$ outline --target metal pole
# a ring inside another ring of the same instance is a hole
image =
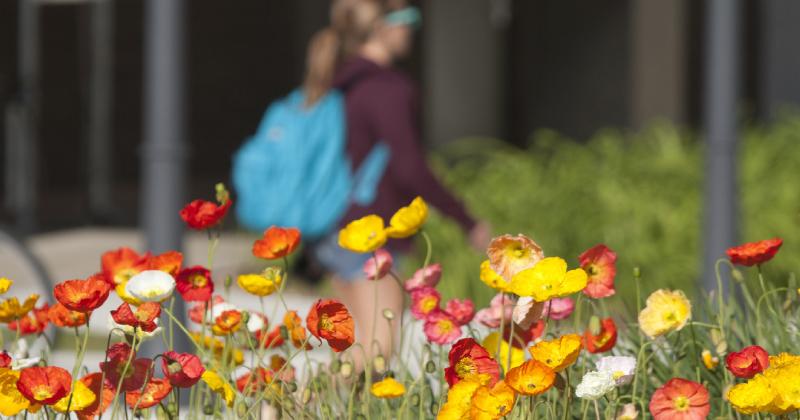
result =
[[[144,97],[143,105],[144,127],[144,140],[141,165],[141,217],[148,249],[154,252],[182,249],[183,228],[178,213],[184,203],[186,175],[186,149],[184,135],[184,0],[147,0],[145,4]],[[188,350],[188,341],[183,335],[177,334],[175,344],[176,349]],[[182,299],[175,300],[175,311],[185,321],[185,310]]]
[[[705,73],[705,125],[707,141],[705,200],[705,244],[703,287],[707,290],[716,289],[715,262],[724,256],[725,249],[735,244],[737,236],[737,201],[736,156],[738,132],[737,103],[739,89],[740,39],[740,0],[708,0],[706,15],[706,36],[705,41],[707,59]]]
[[[112,147],[113,73],[114,0],[95,0],[91,7],[91,47],[88,136],[89,165],[88,181],[89,185],[89,205],[92,216],[106,220],[113,214],[112,181]]]

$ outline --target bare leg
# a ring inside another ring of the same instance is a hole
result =
[[[402,310],[403,292],[394,280],[388,276],[380,280],[374,281],[360,280],[349,282],[334,278],[333,285],[354,318],[355,324],[356,341],[362,345],[369,360],[380,354],[388,359],[390,354],[390,347],[397,344],[397,336],[399,317]],[[362,371],[364,364],[363,356],[360,350],[353,349],[352,354],[355,361],[356,371]],[[395,318],[392,322],[392,328],[383,315],[384,309],[389,309],[395,314]]]

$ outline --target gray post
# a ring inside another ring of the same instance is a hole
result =
[[[88,179],[89,183],[89,204],[91,215],[105,219],[111,216],[113,207],[112,188],[112,141],[113,81],[113,55],[114,17],[113,0],[95,0],[91,7],[91,46],[88,135],[89,169]]]
[[[737,236],[737,201],[736,162],[737,124],[737,104],[739,85],[740,0],[709,0],[706,21],[706,36],[705,40],[707,61],[705,65],[705,125],[707,141],[705,198],[705,244],[703,287],[707,290],[716,289],[715,262],[724,256],[725,248],[735,244]]]
[[[141,222],[144,229],[147,249],[156,252],[182,249],[183,226],[178,214],[185,201],[186,166],[186,151],[184,130],[184,0],[147,0],[145,4],[144,85],[143,115],[144,119],[144,139],[141,166]],[[182,334],[176,334],[176,349],[188,350],[188,341]],[[185,321],[185,312],[182,300],[178,298],[174,309]]]

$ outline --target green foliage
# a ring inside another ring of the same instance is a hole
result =
[[[521,149],[493,139],[463,139],[441,150],[434,162],[445,180],[465,201],[473,214],[490,222],[495,233],[524,233],[538,242],[549,256],[563,256],[573,267],[582,251],[601,242],[618,251],[618,294],[627,302],[633,302],[632,267],[642,267],[644,294],[660,287],[681,288],[691,294],[698,285],[702,254],[702,199],[704,160],[702,143],[691,135],[665,123],[658,123],[638,133],[604,130],[583,144],[549,131],[536,132],[527,148]],[[787,118],[767,127],[747,129],[740,148],[741,240],[751,241],[779,235],[787,241],[771,269],[784,273],[800,262],[800,201],[796,179],[800,169],[800,150],[795,146],[800,138],[800,119]],[[493,293],[476,278],[482,255],[468,248],[458,227],[440,217],[433,217],[426,227],[435,245],[434,260],[443,263],[445,277],[440,289],[448,296],[468,296],[476,299],[479,306],[485,305]]]

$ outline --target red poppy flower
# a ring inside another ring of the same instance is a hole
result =
[[[702,384],[680,378],[673,378],[655,391],[652,396],[649,404],[649,408],[654,420],[701,420],[706,418],[710,412],[709,395],[708,391]]]
[[[107,384],[115,389],[121,383],[121,389],[126,392],[133,391],[138,391],[144,384],[145,378],[153,376],[150,374],[153,363],[151,359],[143,358],[133,360],[128,364],[129,357],[119,356],[117,357],[109,358],[109,361],[100,363],[100,368],[104,373]]]
[[[262,367],[258,367],[249,372],[244,374],[236,379],[236,388],[242,393],[246,395],[251,395],[265,390],[267,385],[273,382],[274,375],[273,375],[272,371]]]
[[[70,373],[66,370],[62,368],[54,366],[49,366],[43,367],[35,366],[22,369],[16,385],[19,392],[33,404],[50,405],[57,402],[69,393],[72,385],[72,379]]]
[[[48,315],[50,321],[57,326],[60,327],[72,328],[86,324],[87,318],[85,313],[74,311],[67,309],[64,305],[59,302],[49,308]]]
[[[190,202],[184,208],[180,210],[179,215],[183,220],[191,229],[202,230],[218,225],[224,217],[232,204],[232,200],[226,199],[222,205],[209,201],[197,199]]]
[[[183,388],[189,388],[199,381],[205,369],[200,359],[195,355],[188,353],[178,353],[173,351],[163,352],[162,365],[162,370],[169,380],[170,384],[176,387]]]
[[[593,334],[590,328],[585,330],[583,337],[584,344],[589,353],[600,353],[610,351],[615,345],[617,338],[617,329],[615,323],[612,318],[605,318],[600,322],[598,334]]]
[[[85,280],[68,280],[57,284],[54,288],[54,294],[57,300],[67,308],[74,311],[86,313],[94,310],[102,305],[108,297],[111,287],[108,283],[98,276],[93,276]]]
[[[212,280],[210,271],[202,266],[195,266],[181,270],[176,277],[176,288],[185,301],[208,301],[212,296],[214,289],[214,284]]]
[[[126,282],[133,276],[146,269],[146,261],[150,254],[140,255],[135,251],[127,247],[122,247],[115,250],[105,252],[101,257],[101,269],[106,281],[113,286]]]
[[[580,265],[588,275],[587,287],[583,289],[583,293],[588,296],[596,299],[608,297],[615,294],[614,281],[616,273],[616,268],[615,264],[617,257],[616,253],[603,244],[599,244],[582,253],[579,257]]]
[[[48,313],[50,308],[48,304],[44,302],[39,308],[35,308],[29,313],[17,321],[8,322],[9,330],[16,331],[19,327],[20,335],[42,334],[49,324],[49,317]]]
[[[80,420],[87,420],[96,418],[104,413],[106,409],[110,406],[113,401],[116,389],[112,389],[109,385],[102,382],[102,373],[97,372],[86,375],[79,380],[95,394],[96,398],[92,404],[76,413]]]
[[[285,228],[273,226],[264,231],[262,239],[255,241],[252,250],[253,255],[257,257],[270,260],[275,259],[279,259],[289,255],[296,249],[300,242],[301,234],[299,230],[295,228]]]
[[[125,398],[127,405],[132,408],[143,409],[149,408],[158,404],[172,391],[172,387],[169,381],[163,378],[152,378],[146,383],[143,393],[141,389],[126,392]]]
[[[766,350],[761,347],[756,345],[745,347],[745,348],[738,352],[733,352],[729,353],[725,360],[728,370],[735,376],[740,378],[749,379],[766,369],[769,365],[769,355]]]
[[[333,350],[335,352],[340,352],[350,347],[354,341],[354,321],[351,315],[347,309],[341,302],[331,299],[319,299],[312,306],[307,316],[306,324],[312,335],[319,339],[325,339]]]
[[[266,349],[279,347],[284,344],[285,341],[281,334],[280,326],[275,326],[271,331],[267,332],[263,332],[259,331],[255,333],[256,338],[261,347]]]
[[[727,249],[726,253],[733,264],[748,266],[759,265],[770,260],[776,255],[782,244],[782,238],[776,238],[747,243]]]
[[[153,332],[158,326],[155,320],[160,316],[161,310],[160,304],[155,302],[146,302],[137,307],[133,310],[129,304],[123,302],[117,309],[110,312],[113,319],[117,324],[138,328],[145,332]]]
[[[131,354],[133,350],[130,345],[124,342],[121,342],[110,345],[106,351],[106,358],[109,361],[119,361],[125,363],[130,359],[132,360]]]
[[[489,386],[492,386],[499,380],[500,372],[498,364],[490,355],[487,350],[480,345],[472,338],[463,338],[456,342],[452,347],[449,353],[449,365],[445,370],[445,377],[450,387],[463,379],[476,378],[480,374],[488,374],[491,378]]]
[[[11,356],[9,355],[7,351],[3,350],[5,351],[0,352],[0,368],[8,368],[11,366],[12,360]]]

